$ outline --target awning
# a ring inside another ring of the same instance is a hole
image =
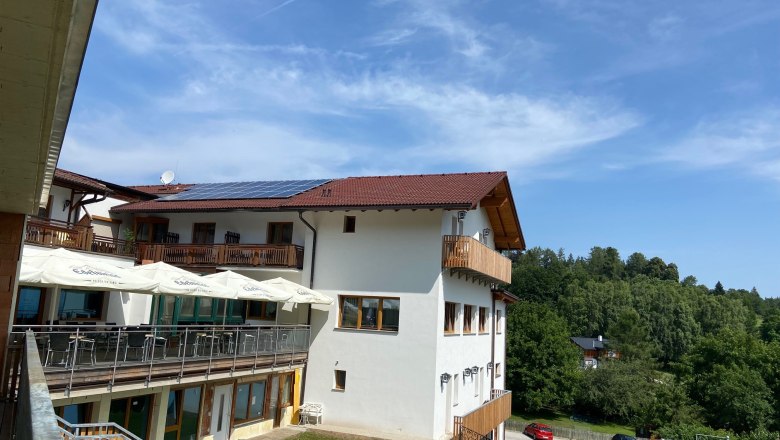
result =
[[[237,292],[237,299],[248,300],[278,302],[285,302],[291,298],[293,294],[276,288],[238,273],[230,271],[225,271],[205,276],[203,277],[229,288]]]
[[[225,299],[236,299],[237,295],[235,290],[231,289],[199,275],[163,262],[157,262],[150,264],[142,265],[127,269],[137,275],[156,282],[159,284],[153,293],[168,295],[203,297],[207,297]]]
[[[103,261],[87,257],[76,252],[59,248],[53,250],[24,256],[20,278],[21,284],[55,287],[58,286],[89,290],[104,290],[129,291],[143,293],[154,293],[158,285],[156,281],[137,275],[129,269],[124,269]]]
[[[333,299],[321,293],[280,277],[269,280],[262,281],[261,284],[267,285],[275,289],[290,293],[292,296],[286,301],[287,303],[308,304],[325,304],[329,305],[333,303]]]

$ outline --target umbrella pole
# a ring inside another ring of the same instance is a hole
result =
[[[226,315],[227,301],[228,301],[226,298],[224,303],[223,310],[223,328],[224,328],[226,321]]]
[[[60,290],[60,286],[58,285],[54,287],[54,291],[52,295],[52,301],[49,312],[49,317],[50,325],[54,325],[54,319],[56,311],[58,307],[58,303]]]

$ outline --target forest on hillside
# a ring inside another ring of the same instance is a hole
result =
[[[615,248],[594,247],[587,257],[576,257],[548,249],[534,248],[513,256],[512,284],[506,288],[521,299],[507,312],[507,388],[513,391],[514,410],[529,413],[553,409],[651,430],[666,439],[693,440],[694,433],[729,435],[747,439],[777,439],[780,428],[780,298],[762,298],[756,290],[724,288],[719,281],[712,289],[698,283],[694,276],[680,277],[676,264],[634,253],[623,260]],[[573,336],[594,337],[601,335],[608,339],[612,349],[619,350],[622,358],[599,363],[599,368],[581,369],[581,351],[568,339]]]

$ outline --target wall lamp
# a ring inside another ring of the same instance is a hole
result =
[[[441,374],[440,379],[442,384],[447,383],[448,383],[451,378],[451,375],[447,373],[443,373],[445,374]]]
[[[458,211],[457,216],[458,220],[463,220],[465,218],[466,212],[467,211]]]
[[[67,199],[65,199],[63,205],[63,209],[61,210],[65,211],[71,205],[71,201]]]
[[[473,366],[472,368],[471,366],[471,373],[473,374],[477,374],[479,372],[479,368],[477,366]]]
[[[487,368],[488,370],[492,370],[493,368],[493,362],[488,362],[487,364]]]
[[[489,228],[484,228],[482,232],[483,232],[483,236],[486,237],[490,235],[491,231],[491,229]]]
[[[464,369],[463,375],[464,373],[464,377],[467,377],[471,375],[471,368],[468,368]]]

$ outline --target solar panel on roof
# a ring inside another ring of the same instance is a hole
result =
[[[196,184],[186,190],[179,193],[167,196],[161,199],[166,201],[177,200],[202,200],[225,199],[254,199],[277,198],[288,198],[314,188],[330,181],[330,179],[318,179],[313,180],[267,181],[243,182],[215,183]]]

